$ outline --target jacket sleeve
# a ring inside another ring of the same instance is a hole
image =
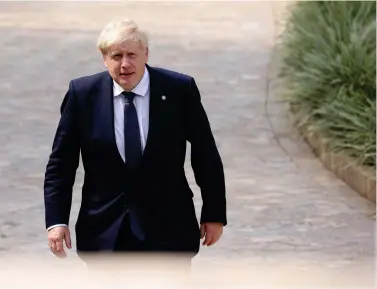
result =
[[[225,181],[222,161],[218,151],[206,112],[201,102],[201,98],[199,90],[194,79],[191,78],[186,104],[187,139],[191,145],[191,164],[197,185],[200,187],[203,204],[202,208],[200,221],[201,223],[210,222],[219,222],[227,225],[226,206],[226,196]]]
[[[71,80],[68,90],[65,95],[60,108],[60,119],[55,134],[52,147],[52,151],[49,157],[46,168],[44,184],[44,193],[45,215],[46,228],[58,224],[64,224],[68,225],[72,201],[72,191],[79,162],[80,149],[79,140],[77,132],[77,101],[76,101],[73,87],[73,83]]]

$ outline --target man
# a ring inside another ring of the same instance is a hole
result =
[[[58,257],[65,257],[64,244],[71,249],[70,232],[68,228],[72,197],[72,190],[79,161],[80,152],[85,173],[80,210],[75,228],[78,254],[101,252],[155,252],[186,253],[193,257],[199,252],[200,240],[204,238],[202,245],[211,246],[218,241],[227,222],[224,174],[222,164],[201,99],[197,85],[192,77],[164,69],[148,66],[148,39],[133,21],[117,18],[108,23],[100,35],[98,42],[98,48],[102,54],[107,71],[72,80],[61,106],[61,116],[46,169],[44,187],[45,215],[49,246]],[[191,142],[191,162],[197,184],[200,188],[203,202],[199,227],[192,198],[193,194],[185,177],[184,168],[187,141]]]

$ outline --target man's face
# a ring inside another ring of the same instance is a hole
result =
[[[105,65],[107,66],[109,72],[112,77],[121,87],[127,91],[131,90],[139,83],[143,76],[146,64],[148,60],[148,48],[143,48],[141,44],[134,42],[130,41],[126,41],[121,44],[115,45],[108,50],[107,54],[103,55]]]

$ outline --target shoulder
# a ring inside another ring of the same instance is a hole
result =
[[[189,84],[192,80],[193,82],[193,77],[187,74],[180,72],[164,68],[158,67],[149,67],[150,73],[155,76],[159,78],[160,80],[165,81],[172,84],[176,83],[177,84]]]
[[[155,78],[157,83],[163,88],[161,89],[170,92],[185,92],[179,95],[183,96],[187,96],[183,98],[185,99],[187,97],[191,100],[196,100],[200,101],[201,97],[199,89],[193,76],[180,72],[158,67],[148,67],[151,74],[153,75],[152,78]]]
[[[83,104],[87,104],[87,100],[90,100],[91,96],[93,92],[97,91],[99,85],[106,83],[110,78],[110,74],[106,71],[97,73],[83,76],[71,79],[69,82],[68,89],[63,99],[61,106],[61,113],[67,105],[72,107],[73,105],[77,108]]]
[[[103,71],[98,73],[87,75],[75,78],[70,81],[70,89],[74,88],[76,90],[82,91],[86,91],[91,90],[91,89],[96,87],[102,81],[110,77],[109,73],[107,71]]]

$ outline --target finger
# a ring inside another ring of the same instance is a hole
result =
[[[205,226],[203,225],[201,225],[200,230],[200,239],[203,239],[205,235]]]
[[[66,257],[66,254],[63,247],[63,241],[61,240],[62,241],[57,241],[55,242],[56,246],[56,250],[54,252],[55,255],[61,258]]]
[[[53,253],[55,253],[57,248],[56,247],[56,243],[54,241],[50,241],[50,248]]]
[[[63,250],[59,252],[56,252],[54,253],[57,257],[62,259],[67,257],[67,256],[64,250]]]
[[[221,236],[223,231],[222,228],[220,229],[216,229],[210,230],[210,231],[209,235],[210,233],[211,238],[207,245],[210,246],[214,245],[219,240]],[[208,235],[208,232],[207,233]]]
[[[59,248],[58,243],[60,242],[57,242],[51,241],[50,246],[51,250],[57,257],[61,257],[61,258],[66,256],[64,250],[62,251],[64,252],[59,251]]]
[[[205,237],[205,239],[203,243],[203,246],[206,246],[207,245],[211,242],[213,235],[212,233],[206,232]]]
[[[60,258],[65,258],[67,256],[65,251],[63,248],[62,250],[56,253],[56,257],[57,256]]]
[[[220,238],[220,234],[213,234],[212,237],[211,241],[208,243],[208,246],[211,246],[215,244]]]
[[[58,252],[62,251],[63,247],[63,242],[61,241],[57,241],[55,242],[56,246],[56,252]]]
[[[71,239],[70,232],[68,231],[64,238],[66,246],[70,249],[71,249]]]

